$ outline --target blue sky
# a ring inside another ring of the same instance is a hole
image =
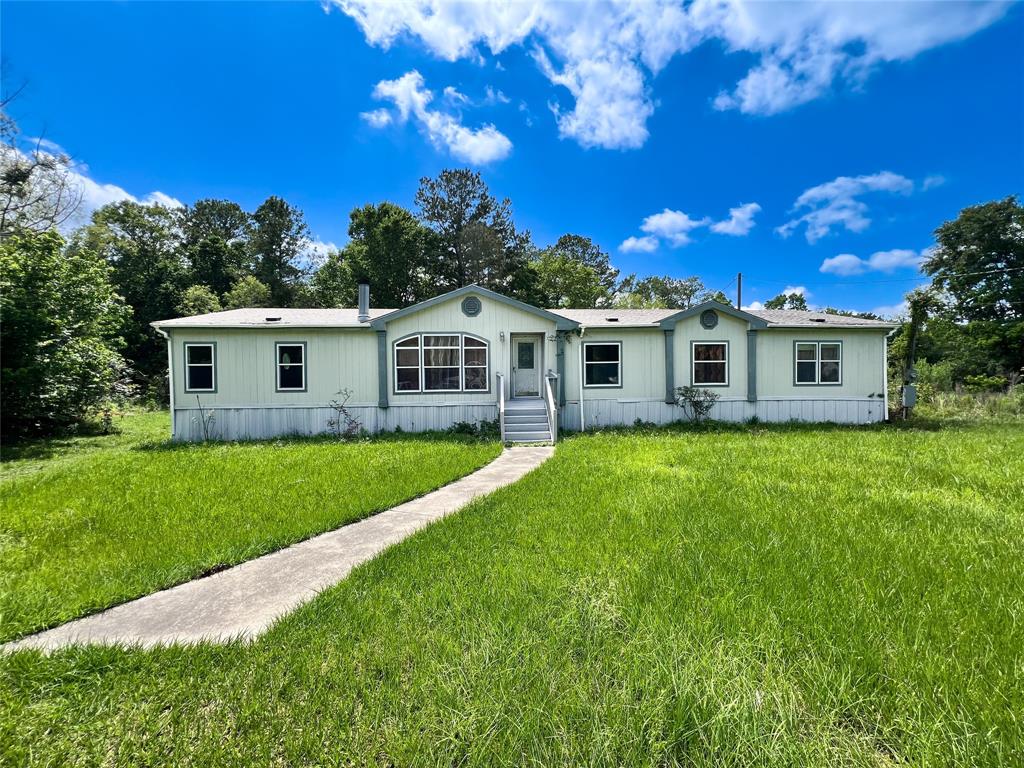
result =
[[[935,227],[968,205],[1020,192],[1024,171],[1024,15],[1019,7],[978,3],[798,4],[692,3],[462,5],[443,3],[370,4],[346,3],[2,3],[2,45],[6,87],[28,83],[10,109],[27,137],[44,136],[76,158],[90,205],[123,198],[189,203],[202,197],[227,197],[251,209],[271,193],[302,207],[317,240],[340,245],[346,240],[348,211],[362,203],[389,200],[411,207],[419,177],[457,166],[479,167],[494,193],[512,198],[516,220],[543,246],[567,231],[588,235],[602,245],[623,272],[701,276],[709,287],[733,290],[735,273],[744,272],[744,304],[763,301],[790,286],[804,286],[812,303],[866,310],[899,305]]]

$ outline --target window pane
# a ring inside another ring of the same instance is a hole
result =
[[[396,360],[398,366],[419,366],[419,349],[400,349],[397,350]]]
[[[406,368],[396,370],[396,389],[399,391],[419,391],[419,368]]]
[[[425,347],[459,347],[459,338],[457,335],[453,336],[449,336],[424,336],[423,339]]]
[[[302,345],[280,345],[278,348],[278,362],[284,364],[301,364],[303,361],[303,349]]]
[[[815,373],[816,365],[813,361],[807,362],[800,361],[802,362],[797,362],[796,374],[798,383],[815,383]]]
[[[487,349],[473,348],[465,350],[465,365],[481,366],[486,365],[487,359]]]
[[[471,337],[464,337],[464,343],[466,347],[486,347],[486,342],[481,340],[476,339]]]
[[[694,359],[697,361],[724,361],[726,358],[726,346],[723,344],[694,344]]]
[[[432,368],[424,370],[425,383],[424,390],[458,390],[460,386],[459,377],[459,368],[455,367],[451,368]]]
[[[586,378],[585,383],[589,386],[607,386],[619,384],[619,367],[617,363],[605,363],[600,363],[586,364]]]
[[[816,344],[796,344],[796,354],[798,360],[816,360]]]
[[[278,389],[302,389],[304,385],[304,370],[302,366],[296,365],[280,365],[278,368]]]
[[[190,364],[212,364],[213,360],[213,350],[212,346],[206,345],[194,345],[187,347],[188,358],[187,362]]]
[[[821,360],[829,360],[838,361],[840,358],[840,344],[823,344],[820,345],[820,356]]]
[[[189,366],[187,369],[187,388],[199,390],[204,389],[208,390],[213,388],[213,367],[208,365],[203,366]]]
[[[821,363],[821,368],[820,383],[839,383],[840,379],[840,366],[838,362],[834,361],[825,361]]]
[[[525,369],[529,370],[534,368],[534,342],[519,342],[517,345],[517,367],[521,369]]]
[[[619,362],[619,344],[587,344],[585,348],[585,360],[588,362]]]
[[[423,352],[425,366],[458,366],[460,354],[458,349],[448,349],[426,348]]]
[[[465,368],[465,390],[487,390],[487,368]]]
[[[414,347],[414,348],[419,346],[419,336],[415,336],[410,338],[397,342],[397,347]]]
[[[726,368],[726,362],[696,362],[694,365],[694,384],[725,384]]]

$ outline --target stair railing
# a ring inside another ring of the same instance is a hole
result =
[[[557,390],[558,375],[550,371],[545,376],[546,381],[544,390],[545,396],[545,405],[547,413],[549,430],[551,437],[553,443],[557,442],[558,434],[558,414],[555,394]]]
[[[504,376],[502,372],[496,372],[496,386],[498,402],[500,436],[501,442],[505,443],[505,391]]]

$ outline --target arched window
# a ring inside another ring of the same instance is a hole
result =
[[[486,392],[489,388],[489,346],[485,340],[466,334],[417,334],[400,339],[394,343],[394,389],[396,394],[426,392]]]

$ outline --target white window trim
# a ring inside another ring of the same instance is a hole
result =
[[[811,386],[842,386],[843,380],[843,340],[795,340],[793,344],[793,357],[794,361],[793,374],[793,385],[798,387]],[[837,362],[839,366],[839,380],[835,382],[821,382],[821,366],[823,362]],[[814,362],[815,381],[800,381],[798,377],[799,363],[809,363]],[[838,346],[839,350],[838,360],[822,360],[820,349],[822,345]],[[800,345],[813,346],[815,353],[814,359],[799,359],[797,351]]]
[[[619,389],[623,388],[623,376],[622,341],[591,341],[583,343],[583,362],[584,366],[583,377],[583,387],[589,389]],[[588,346],[616,346],[618,353],[616,362],[617,368],[617,377],[618,383],[610,384],[587,384],[587,367],[597,365],[606,365],[611,363],[611,361],[587,361],[586,351]]]
[[[690,356],[691,366],[691,385],[695,387],[726,387],[730,386],[730,346],[728,341],[715,341],[695,340],[691,342]],[[707,382],[697,383],[695,375],[696,365],[698,362],[703,363],[724,363],[725,378],[723,382]],[[697,345],[708,346],[723,346],[725,350],[725,355],[723,360],[707,360],[697,361],[695,353],[695,349]]]
[[[307,346],[305,342],[275,342],[275,392],[303,392],[307,391]],[[280,347],[301,347],[302,351],[302,359],[301,363],[288,363],[289,367],[298,365],[301,369],[302,375],[302,387],[282,387],[280,375],[281,368],[284,364],[280,362]]]
[[[216,344],[213,342],[184,342],[184,392],[189,393],[215,393],[217,389],[216,352]],[[190,369],[194,367],[207,367],[211,368],[211,388],[194,388],[189,386],[189,377]],[[211,363],[189,363],[189,349],[194,347],[209,347],[211,351]]]
[[[456,332],[419,332],[396,339],[392,344],[392,393],[396,395],[411,394],[448,394],[455,393],[486,394],[491,391],[490,380],[490,343],[485,339],[470,333]],[[444,365],[426,365],[424,338],[433,336],[455,336],[459,338],[458,346],[433,346],[428,349],[457,349],[459,353],[459,362],[458,366]],[[426,389],[426,369],[446,369],[456,367],[459,371],[459,389]],[[399,369],[419,369],[419,387],[415,389],[398,389],[398,373]],[[483,346],[474,346],[469,349],[484,350],[485,365],[466,365],[466,338],[481,342]],[[467,389],[465,385],[465,374],[467,369],[484,369],[484,379],[487,386],[482,389]],[[406,351],[416,349],[418,360],[417,366],[407,365],[398,366],[398,353],[400,349]],[[411,340],[417,338],[417,346],[399,347],[401,343]]]

